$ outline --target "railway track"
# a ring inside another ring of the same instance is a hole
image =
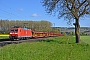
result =
[[[38,38],[36,39],[31,39],[25,40],[21,40],[9,41],[11,40],[7,41],[1,41],[0,43],[0,47],[2,47],[6,45],[13,44],[18,44],[24,42],[32,42],[41,41],[47,38]]]

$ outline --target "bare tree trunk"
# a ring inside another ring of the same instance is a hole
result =
[[[80,32],[79,31],[80,27],[79,23],[79,19],[76,19],[75,30],[76,39],[76,43],[79,43],[80,41]]]

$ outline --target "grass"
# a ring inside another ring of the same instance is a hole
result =
[[[8,36],[0,36],[0,40],[10,39],[9,38]]]
[[[90,45],[90,36],[81,36],[80,38],[82,39],[80,40]]]
[[[0,49],[0,60],[90,60],[90,45],[86,43],[82,43],[82,42],[78,44],[75,43],[75,37],[69,36],[63,36],[61,37],[56,37],[48,39],[46,39],[43,41],[33,42],[29,43],[31,42],[26,43],[14,44],[5,46],[1,48]],[[81,38],[82,40],[85,38]]]
[[[5,41],[9,40],[9,36],[0,36],[0,41]]]

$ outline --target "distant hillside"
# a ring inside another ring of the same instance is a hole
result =
[[[75,28],[73,27],[52,27],[55,28],[59,28],[60,30],[60,32],[75,32]],[[90,27],[80,27],[80,33],[86,33],[90,35]]]

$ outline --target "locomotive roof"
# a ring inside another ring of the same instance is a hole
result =
[[[27,28],[15,27],[10,29],[19,29],[17,28],[25,30],[31,30]]]
[[[22,28],[22,29],[26,30],[30,30],[27,28]]]

